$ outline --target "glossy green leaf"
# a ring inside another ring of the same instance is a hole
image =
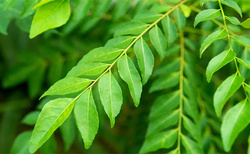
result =
[[[17,136],[11,148],[10,153],[11,154],[27,154],[31,153],[29,151],[29,141],[31,137],[32,133],[32,131],[25,131],[27,132],[23,132]]]
[[[79,130],[83,140],[85,149],[88,149],[91,145],[94,139],[99,127],[99,120],[98,113],[96,108],[91,90],[87,90],[80,96],[76,102],[76,104],[74,110],[74,114],[77,126]]]
[[[202,142],[201,141],[201,131],[198,126],[199,125],[197,125],[191,121],[188,117],[184,116],[183,119],[183,123],[184,127],[191,135],[197,142],[198,143]]]
[[[221,39],[227,36],[229,34],[225,31],[227,30],[218,30],[214,32],[207,36],[205,40],[203,42],[200,48],[200,57],[201,57],[205,50],[215,41],[219,39]]]
[[[141,38],[135,43],[134,48],[135,53],[138,63],[139,67],[141,71],[142,81],[143,85],[147,83],[148,80],[152,73],[154,65],[154,57],[150,49],[145,41]]]
[[[76,0],[75,5],[73,10],[72,19],[76,21],[79,21],[80,20],[86,15],[93,3],[93,0]]]
[[[232,61],[236,57],[236,53],[232,51],[228,50],[222,52],[221,53],[213,58],[209,63],[207,67],[206,72],[207,81],[210,82],[213,74],[224,66]]]
[[[105,47],[110,47],[123,49],[127,48],[130,43],[135,39],[135,37],[127,36],[119,36],[114,38],[113,38],[109,40],[108,41],[105,45]]]
[[[133,63],[131,59],[126,55],[123,55],[118,61],[118,71],[120,76],[128,85],[130,93],[134,101],[136,108],[139,105],[142,91],[142,85],[140,76]]]
[[[147,153],[155,151],[159,149],[165,148],[169,148],[173,146],[175,143],[177,139],[177,134],[178,134],[177,130],[169,130],[171,131],[167,131],[153,134],[153,135],[146,138],[139,153]]]
[[[237,12],[238,12],[241,17],[242,17],[242,14],[241,9],[238,5],[234,0],[222,0],[221,3],[228,6],[232,8]]]
[[[231,16],[226,16],[225,18],[232,23],[232,24],[237,25],[241,24],[239,20],[235,17]]]
[[[248,68],[249,70],[250,68],[250,60],[245,59],[237,58],[237,61],[241,64]]]
[[[161,60],[164,58],[166,51],[167,47],[166,40],[161,30],[158,26],[156,26],[152,28],[149,32],[150,41],[151,41],[154,47],[160,56]]]
[[[245,37],[230,37],[233,39],[237,42],[241,44],[246,47],[250,48],[250,39]]]
[[[178,9],[177,9],[173,11],[173,15],[176,21],[177,26],[179,31],[183,29],[186,24],[186,19],[182,12]]]
[[[177,30],[174,23],[170,17],[168,16],[162,19],[162,24],[163,28],[166,38],[168,45],[169,46],[175,41],[178,36]]]
[[[123,35],[137,35],[143,32],[148,26],[147,24],[139,22],[131,22],[123,24],[118,27],[117,28],[117,29],[114,34],[115,37]]]
[[[149,90],[149,92],[153,92],[165,89],[171,88],[177,85],[178,85],[179,81],[179,73],[174,73],[170,74],[171,75],[161,77],[155,80],[154,81],[151,86]]]
[[[195,142],[184,135],[181,136],[181,140],[182,142],[184,147],[185,147],[187,154],[202,154],[204,153],[201,147]]]
[[[247,19],[240,24],[242,27],[246,28],[250,28],[250,18]]]
[[[109,118],[111,123],[111,128],[114,126],[115,122],[115,118],[119,113],[120,112],[123,100],[121,87],[120,86],[111,72],[110,71],[101,77],[98,84],[98,88],[100,96],[101,101],[105,111]]]
[[[37,11],[33,19],[30,31],[30,38],[33,38],[47,30],[61,26],[65,24],[68,20],[70,16],[70,7],[69,0],[56,0],[44,5],[40,6]]]
[[[28,114],[22,119],[22,123],[28,125],[35,125],[37,120],[40,113],[40,111],[33,111]]]
[[[53,133],[67,118],[70,114],[74,106],[75,102],[75,100],[71,98],[59,98],[50,101],[44,106],[38,118],[37,122],[33,131],[29,146],[29,150],[32,154],[33,153],[45,143],[50,137]]]
[[[237,75],[238,74],[233,74],[224,81],[222,83],[217,89],[214,95],[213,102],[214,100],[214,106],[217,116],[220,116],[221,114],[221,112],[225,104],[232,95],[239,89],[241,85],[244,81],[245,80],[244,78]]]
[[[85,88],[92,82],[92,80],[81,78],[72,77],[68,77],[60,80],[50,87],[41,97],[41,98],[45,96],[52,95],[63,95],[72,93],[77,92],[84,89]]]
[[[76,66],[71,69],[68,73],[66,77],[69,78],[67,77],[72,77],[89,76],[94,76],[99,75],[110,66],[110,64],[102,63],[90,63],[82,64],[78,63],[80,64]]]
[[[241,131],[249,125],[250,121],[250,103],[246,101],[241,101],[241,102],[237,104],[228,111],[225,115],[222,122],[221,131],[223,145],[226,152],[229,152],[233,143]]]
[[[218,17],[222,15],[221,14],[219,9],[207,9],[205,10],[204,10],[200,12],[196,15],[194,23],[194,27],[196,27],[197,24],[203,21],[205,21],[213,19]]]

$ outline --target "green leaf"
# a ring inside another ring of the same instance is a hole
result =
[[[207,48],[215,41],[219,39],[221,39],[227,36],[229,34],[225,31],[227,30],[218,30],[214,32],[207,36],[205,40],[203,42],[200,49],[200,59],[202,55]]]
[[[154,12],[147,11],[143,11],[139,13],[135,15],[136,16],[132,19],[135,21],[138,21],[146,23],[151,23],[155,21],[161,17],[161,14],[154,13]]]
[[[54,0],[43,0],[41,1],[34,6],[33,9],[35,9],[39,7],[49,3],[53,1],[56,1]]]
[[[224,66],[232,61],[236,57],[236,53],[230,50],[228,50],[221,52],[221,53],[213,58],[209,63],[206,70],[207,81],[210,82],[213,74]]]
[[[99,17],[103,15],[107,12],[110,7],[112,1],[110,0],[95,0],[94,6],[92,14],[95,16]]]
[[[40,111],[33,111],[28,114],[22,119],[22,123],[28,125],[35,125],[37,120],[40,113]]]
[[[244,78],[237,75],[238,74],[233,74],[224,81],[222,83],[217,89],[214,95],[213,102],[214,100],[214,106],[217,116],[220,116],[221,114],[222,109],[225,104],[232,95],[239,89],[241,85],[244,81],[245,80]]]
[[[166,38],[168,45],[169,46],[175,41],[178,36],[177,30],[174,23],[173,23],[172,19],[168,16],[162,19],[162,24],[163,28]]]
[[[94,76],[99,75],[110,66],[110,64],[102,63],[88,63],[86,64],[82,63],[82,65],[79,61],[79,64],[71,69],[68,73],[66,77],[69,78],[67,77],[72,77],[89,76]]]
[[[29,151],[29,146],[28,148],[30,137],[31,139],[32,131],[25,131],[27,132],[23,132],[17,136],[11,148],[10,153],[11,154],[27,154],[31,153]]]
[[[130,43],[135,39],[135,37],[127,36],[119,36],[114,38],[113,38],[109,40],[108,41],[105,45],[105,47],[110,47],[123,49],[127,48]]]
[[[123,55],[118,61],[118,71],[120,76],[128,85],[130,93],[134,101],[136,107],[138,107],[139,103],[140,103],[140,99],[142,91],[142,85],[140,76],[133,63],[131,59],[126,55]]]
[[[101,101],[105,111],[109,118],[111,123],[111,128],[114,126],[115,122],[115,118],[119,113],[120,112],[123,100],[121,87],[120,86],[118,82],[117,82],[115,78],[110,71],[101,77],[98,84],[98,88],[100,96]]]
[[[158,26],[156,26],[152,28],[149,32],[150,41],[151,41],[156,50],[160,56],[161,60],[164,58],[166,50],[167,50],[166,40],[161,30]]]
[[[217,0],[200,0],[200,6],[202,6],[207,2],[217,2]]]
[[[182,135],[181,139],[184,147],[185,147],[187,154],[202,154],[204,153],[201,147],[195,142],[184,135]]]
[[[116,1],[115,8],[114,6],[113,16],[115,19],[119,18],[125,14],[128,10],[130,6],[131,0],[124,0],[122,1]]]
[[[74,113],[77,126],[80,132],[84,142],[85,149],[88,149],[91,145],[97,133],[99,125],[99,119],[98,114],[94,101],[91,90],[87,90],[80,96],[76,102],[75,108],[74,109]]]
[[[76,0],[72,15],[72,19],[75,21],[79,21],[80,20],[86,15],[93,3],[93,0]]]
[[[30,38],[33,38],[47,30],[61,26],[65,24],[68,20],[70,16],[70,7],[69,0],[56,0],[46,4],[39,7],[33,19],[30,32]]]
[[[230,109],[225,115],[222,122],[221,131],[223,146],[226,152],[229,152],[231,148],[232,145],[239,134],[243,129],[247,127],[250,122],[250,103],[245,100],[246,101],[242,101]]]
[[[246,28],[250,28],[250,18],[247,19],[239,25],[243,26],[242,27]]]
[[[237,42],[241,44],[246,47],[250,48],[250,39],[245,37],[230,37],[233,39]]]
[[[41,154],[55,153],[56,149],[56,141],[54,136],[53,135],[44,143],[46,144],[43,144],[39,150]]]
[[[221,3],[228,6],[232,8],[237,12],[238,12],[241,17],[242,17],[242,13],[240,8],[237,3],[233,0],[222,0]]]
[[[179,30],[179,31],[183,29],[186,24],[186,19],[182,12],[178,9],[177,9],[173,11],[173,15],[176,21],[177,26]]]
[[[247,154],[250,154],[250,135],[248,138],[248,149]]]
[[[151,86],[149,90],[150,93],[153,92],[165,89],[171,88],[177,85],[178,85],[179,81],[179,73],[171,73],[170,75],[161,77],[155,80],[154,81]]]
[[[190,16],[191,12],[191,10],[189,6],[182,4],[180,7],[181,10],[186,18],[188,18]]]
[[[177,139],[178,134],[177,130],[169,130],[171,131],[167,131],[153,134],[153,135],[146,138],[139,153],[147,153],[155,151],[159,149],[165,148],[169,148],[173,146],[175,143]]]
[[[139,67],[141,71],[142,81],[143,85],[147,83],[148,80],[152,73],[154,65],[154,57],[150,49],[145,41],[144,41],[142,37],[141,39],[136,42],[134,46],[134,49],[135,53],[138,63]]]
[[[241,64],[248,68],[249,70],[250,68],[250,60],[245,59],[237,58],[237,61]]]
[[[118,25],[116,32],[115,30],[114,37],[115,37],[123,35],[137,35],[143,32],[148,26],[147,24],[139,22],[131,22],[123,24],[119,26]]]
[[[26,0],[25,3],[23,10],[21,14],[21,17],[24,18],[28,17],[29,16],[35,12],[32,8],[36,5],[34,4],[37,4],[38,0]]]
[[[194,101],[190,101],[188,98],[184,98],[184,108],[187,114],[188,115],[196,122],[194,123],[198,123],[199,121],[199,113],[200,115],[197,105],[194,105],[194,103],[191,103]]]
[[[63,95],[72,93],[77,92],[84,89],[85,88],[92,82],[92,80],[81,78],[72,77],[68,77],[60,80],[50,87],[41,97],[41,98],[45,96],[52,95]]]
[[[219,17],[221,14],[219,9],[207,9],[205,10],[204,10],[200,12],[196,15],[194,23],[194,27],[196,27],[197,24],[203,21],[209,20]]]
[[[225,18],[232,23],[232,24],[237,25],[241,24],[239,20],[235,17],[231,16],[226,16]]]
[[[52,100],[46,104],[45,105],[42,110],[38,118],[37,122],[33,131],[32,136],[30,141],[29,150],[32,154],[33,153],[45,143],[50,137],[53,133],[67,118],[70,114],[73,108],[75,103],[75,99],[69,98],[60,98]]]
[[[190,119],[185,116],[183,116],[183,123],[184,127],[191,135],[197,142],[198,143],[202,142],[201,141],[201,131],[198,126],[199,125],[197,125],[190,120]]]
[[[166,62],[161,63],[161,65],[157,67],[153,74],[153,76],[157,76],[166,75],[170,73],[176,72],[180,70],[180,58],[174,58],[176,59],[166,61]],[[167,69],[167,73],[166,71]]]

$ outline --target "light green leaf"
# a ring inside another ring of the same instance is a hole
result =
[[[220,116],[221,114],[222,109],[225,104],[232,95],[239,89],[241,85],[244,81],[245,80],[244,78],[237,75],[238,74],[233,74],[224,81],[222,83],[217,89],[214,95],[213,102],[214,100],[214,106],[217,116]]]
[[[191,10],[189,6],[182,4],[180,7],[181,10],[186,18],[188,18],[190,16],[191,12]]]
[[[226,16],[225,18],[232,23],[232,24],[237,25],[241,24],[239,20],[235,17],[231,16]]]
[[[241,44],[246,47],[250,48],[250,39],[245,37],[230,37],[233,39],[237,42]]]
[[[93,3],[93,0],[76,0],[75,5],[73,11],[72,18],[74,21],[78,21],[80,20],[86,15],[90,8]]]
[[[161,30],[158,26],[156,26],[152,28],[149,32],[150,41],[151,41],[156,50],[160,56],[161,60],[164,58],[167,47],[166,40]]]
[[[204,153],[201,147],[195,142],[184,135],[183,134],[181,138],[182,140],[183,146],[185,147],[187,154],[202,154]]]
[[[33,111],[28,114],[22,119],[22,123],[28,125],[35,125],[37,120],[40,113],[40,111]]]
[[[200,0],[200,6],[202,6],[207,2],[217,2],[217,0]]]
[[[108,73],[101,77],[98,84],[98,88],[100,96],[101,101],[105,111],[109,118],[111,123],[111,128],[114,126],[115,122],[115,118],[119,113],[120,112],[123,100],[121,87],[120,86],[111,72],[110,70]]]
[[[140,103],[140,99],[142,91],[142,85],[140,76],[133,63],[131,59],[126,55],[123,55],[118,61],[118,71],[120,76],[128,85],[130,93],[134,101],[136,107],[138,107],[139,103]]]
[[[219,9],[207,9],[205,10],[204,10],[200,12],[196,15],[194,23],[194,27],[196,27],[197,24],[203,21],[209,20],[219,17],[221,14]]]
[[[202,142],[201,141],[201,131],[198,126],[199,125],[197,125],[191,121],[188,117],[184,116],[183,117],[183,123],[184,127],[191,135],[197,142],[198,143]]]
[[[91,90],[87,90],[80,96],[76,102],[75,108],[74,109],[74,113],[77,126],[80,132],[84,142],[85,149],[88,149],[91,145],[98,131],[99,125],[99,119],[98,114],[94,101]]]
[[[248,68],[249,70],[250,68],[250,61],[246,59],[237,58],[237,61],[241,64]]]
[[[176,142],[178,133],[177,130],[169,130],[171,131],[167,131],[153,134],[153,135],[146,138],[139,153],[147,153],[155,151],[159,149],[165,148],[169,148],[173,146],[175,143]]]
[[[162,24],[163,28],[166,38],[168,45],[169,46],[175,41],[178,36],[177,30],[174,23],[173,23],[172,19],[168,16],[162,19]]]
[[[141,71],[142,81],[143,85],[147,83],[148,80],[152,73],[154,65],[154,57],[150,49],[145,41],[144,41],[142,37],[141,39],[136,42],[134,46],[135,55],[136,55],[139,67]]]
[[[45,143],[50,137],[53,133],[67,118],[70,114],[74,106],[75,102],[75,100],[71,98],[60,98],[52,100],[46,104],[45,105],[42,110],[38,118],[37,122],[33,131],[29,146],[29,150],[32,154],[33,153]]]
[[[41,1],[34,6],[33,9],[35,9],[41,6],[49,3],[53,1],[56,1],[54,0],[43,0]]]
[[[139,13],[135,15],[136,16],[132,19],[135,21],[138,21],[146,23],[151,23],[155,21],[161,17],[161,14],[154,13],[154,12],[147,11],[143,11]]]
[[[233,0],[222,0],[221,3],[228,6],[232,8],[237,12],[238,12],[241,17],[242,17],[242,13],[240,8],[237,3]]]
[[[215,41],[219,39],[221,39],[227,36],[229,34],[225,31],[227,30],[218,30],[214,32],[207,36],[205,40],[203,42],[200,49],[200,59],[202,55],[207,48]]]
[[[207,67],[206,72],[207,81],[210,82],[213,74],[224,66],[229,63],[236,57],[236,53],[230,50],[228,50],[221,52],[221,53],[213,58],[209,63]]]
[[[239,25],[243,26],[242,27],[246,28],[250,28],[250,18],[247,19]]]
[[[246,101],[242,101],[230,109],[229,110],[225,115],[222,122],[221,131],[223,146],[226,152],[229,152],[235,140],[239,134],[243,129],[247,127],[250,122],[250,103],[245,100]]]
[[[33,38],[47,30],[61,26],[65,24],[68,20],[70,16],[70,7],[69,0],[55,0],[45,5],[40,6],[37,11],[33,19],[30,32],[30,38]]]
[[[117,27],[117,29],[114,34],[115,37],[123,35],[137,35],[143,32],[148,26],[147,24],[139,22],[128,22],[130,23],[126,23],[121,25]]]
[[[177,9],[173,11],[173,15],[176,21],[177,26],[179,31],[183,29],[186,24],[186,19],[182,12],[178,9]]]
[[[178,85],[179,81],[179,73],[172,73],[172,74],[158,78],[155,80],[154,81],[151,86],[149,90],[150,93],[153,92],[165,89],[171,88],[177,85]]]
[[[81,78],[72,77],[68,77],[60,80],[50,87],[41,97],[41,98],[45,96],[52,95],[63,95],[72,93],[77,92],[84,89],[85,88],[92,82],[92,80]]]
[[[88,63],[84,64],[83,62],[81,65],[81,60],[78,65],[72,68],[68,73],[66,77],[69,78],[67,77],[72,77],[89,76],[94,76],[99,75],[110,66],[110,64],[102,63]]]
[[[27,154],[31,153],[29,151],[29,141],[31,137],[32,133],[31,131],[25,131],[27,132],[23,132],[17,136],[11,148],[10,153],[11,154]]]
[[[130,43],[135,39],[135,37],[127,36],[120,36],[113,38],[109,40],[108,41],[105,45],[105,47],[111,47],[116,48],[123,49],[127,48]]]

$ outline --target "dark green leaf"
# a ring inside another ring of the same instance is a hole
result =
[[[231,16],[226,16],[226,19],[232,23],[232,24],[237,25],[241,24],[239,20],[235,17]]]
[[[219,9],[207,9],[205,10],[204,10],[200,12],[196,15],[194,23],[194,27],[196,27],[197,24],[203,21],[209,20],[219,17],[221,14]]]

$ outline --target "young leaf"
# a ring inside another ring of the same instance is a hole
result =
[[[250,122],[250,104],[249,102],[245,100],[246,101],[242,101],[230,109],[225,115],[223,119],[221,128],[222,140],[225,151],[228,152],[230,151],[232,145],[239,134],[243,129],[247,127]]]
[[[169,46],[175,41],[178,35],[177,30],[174,23],[173,23],[172,19],[168,16],[162,19],[162,24],[163,28],[166,38],[168,45]]]
[[[110,71],[101,77],[98,84],[98,88],[100,96],[101,101],[105,111],[109,118],[111,123],[111,128],[114,126],[115,122],[115,118],[119,113],[120,112],[123,100],[122,96],[122,92],[121,88],[119,84],[116,80],[112,73]]]
[[[244,78],[237,75],[238,74],[233,74],[224,81],[222,83],[217,89],[214,95],[213,102],[214,100],[214,106],[217,116],[219,117],[221,114],[222,109],[225,104],[232,95],[239,89],[241,85],[244,81],[245,80]]]
[[[183,29],[183,28],[186,24],[186,19],[182,12],[178,9],[177,9],[173,11],[173,15],[176,20],[177,28],[178,26],[179,31]]]
[[[37,11],[33,19],[30,31],[30,38],[33,38],[47,30],[61,26],[67,22],[70,16],[70,7],[69,0],[55,0],[45,5],[40,6]]]
[[[248,138],[248,150],[247,154],[250,154],[250,135]]]
[[[99,123],[99,119],[98,114],[94,101],[91,90],[87,90],[77,99],[76,104],[74,110],[74,114],[77,126],[81,134],[84,144],[85,149],[88,149],[91,145],[98,131]]]
[[[68,77],[60,80],[50,87],[41,97],[41,98],[45,96],[52,95],[63,95],[72,93],[77,92],[84,89],[85,88],[93,81],[91,80],[82,78],[72,77]]]
[[[140,99],[142,91],[142,85],[140,76],[133,63],[131,59],[126,55],[123,55],[118,61],[118,71],[120,76],[128,85],[130,93],[134,101],[136,107],[138,107],[139,103],[140,103]]]
[[[202,154],[204,153],[201,147],[195,142],[184,135],[182,135],[182,142],[186,150],[187,154]]]
[[[156,26],[152,28],[149,32],[150,41],[151,41],[156,50],[160,56],[161,60],[164,58],[167,46],[166,44],[166,40],[161,30],[158,26]]]
[[[141,148],[139,153],[141,154],[143,153],[147,153],[155,151],[159,149],[165,148],[169,148],[173,146],[177,139],[178,132],[176,131],[178,130],[171,130],[169,131],[161,132],[153,134],[153,135],[146,138],[143,144],[142,148]]]
[[[230,37],[232,38],[237,42],[241,44],[246,47],[250,48],[250,39],[245,37]]]
[[[206,70],[207,81],[210,82],[213,74],[221,68],[232,61],[236,56],[236,53],[232,51],[228,50],[222,52],[221,53],[213,58],[209,63]]]
[[[27,154],[31,153],[29,151],[29,146],[28,148],[30,137],[31,139],[32,131],[25,131],[27,132],[23,132],[19,135],[18,135],[13,144],[10,151],[11,154]]]
[[[28,125],[35,125],[36,122],[40,113],[40,111],[35,111],[31,112],[25,116],[22,120],[22,123]]]
[[[222,29],[224,30],[218,30],[214,32],[207,36],[207,37],[203,42],[200,49],[200,59],[202,55],[207,48],[215,41],[219,39],[221,39],[227,36],[229,34],[225,31],[227,30]]]
[[[114,34],[115,37],[123,35],[137,35],[143,32],[148,26],[147,24],[139,22],[128,22],[130,23],[126,23],[118,27],[117,28],[117,29]]]
[[[137,58],[138,64],[140,68],[142,76],[142,81],[143,85],[147,83],[148,80],[152,73],[154,65],[154,57],[150,49],[145,41],[144,41],[142,37],[141,39],[136,42],[134,46],[134,50]]]
[[[250,18],[247,19],[239,25],[243,26],[242,27],[246,28],[250,28]]]
[[[233,0],[222,0],[221,3],[228,6],[232,8],[237,12],[238,12],[241,17],[242,17],[242,13],[240,8],[237,3]]]
[[[237,25],[241,24],[239,20],[235,17],[231,16],[226,16],[225,18],[232,23],[232,24]]]
[[[30,141],[29,150],[32,154],[33,153],[45,143],[50,137],[53,133],[67,118],[70,114],[74,106],[75,102],[75,100],[71,98],[60,98],[52,100],[46,104],[45,105],[42,110],[38,118],[37,122],[33,131],[32,136]]]
[[[207,9],[205,10],[204,10],[200,12],[196,15],[194,23],[194,27],[196,27],[197,24],[203,21],[209,20],[219,17],[221,14],[219,9]]]

